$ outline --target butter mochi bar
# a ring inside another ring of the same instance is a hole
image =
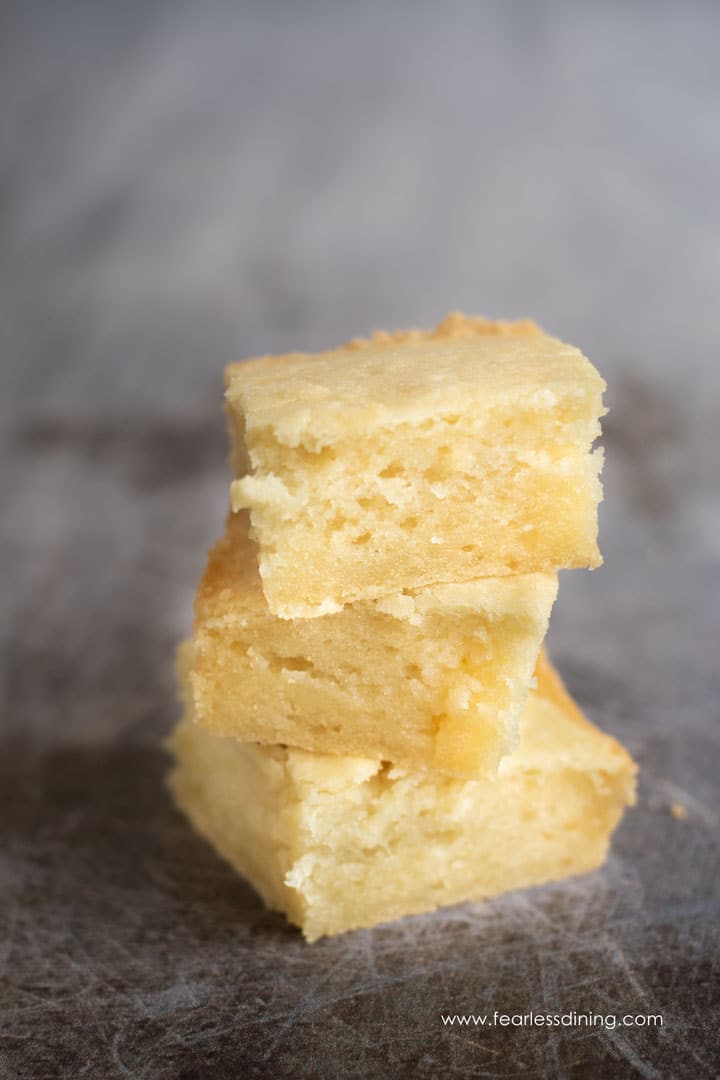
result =
[[[635,764],[619,744],[585,720],[550,665],[540,661],[537,686],[523,712],[520,748],[503,761],[496,779],[463,781],[426,771],[409,771],[371,759],[315,754],[280,746],[266,747],[213,735],[194,724],[189,693],[186,714],[171,739],[177,764],[170,778],[175,799],[197,830],[252,884],[268,905],[302,928],[307,941],[472,899],[477,899],[591,870],[603,864],[611,835],[625,808],[634,802]]]
[[[519,720],[557,591],[557,574],[519,575],[426,587],[372,600],[359,601],[321,619],[279,619],[270,612],[261,587],[254,542],[249,539],[247,513],[229,515],[226,533],[211,551],[196,597],[191,679],[196,721],[216,733],[267,744],[283,743],[307,750],[384,758],[412,768],[433,768],[466,778],[494,772],[501,758],[517,746]]]
[[[579,350],[550,336],[530,321],[504,323],[454,314],[433,330],[376,334],[324,353],[260,357],[226,368],[226,404],[232,442],[232,507],[251,511],[252,537],[258,541],[260,575],[270,611],[283,618],[319,616],[340,610],[347,603],[417,587],[501,575],[598,566],[597,506],[601,496],[601,451],[590,449],[600,430],[604,381]]]

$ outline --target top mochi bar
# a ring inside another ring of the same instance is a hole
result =
[[[530,321],[499,322],[453,314],[431,331],[381,332],[331,351],[259,358],[227,366],[226,392],[235,479],[230,490],[233,511],[249,509],[263,589],[270,611],[283,618],[313,617],[339,611],[345,604],[433,584],[466,581],[482,577],[601,565],[596,539],[602,451],[591,448],[600,431],[604,380],[579,350],[552,337]]]

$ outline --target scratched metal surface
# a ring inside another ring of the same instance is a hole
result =
[[[0,39],[0,237],[2,508],[0,839],[0,1077],[467,1077],[707,1077],[720,1070],[719,634],[720,608],[719,371],[720,89],[717,5],[505,5],[258,5],[4,3]],[[307,946],[188,830],[166,797],[161,741],[176,716],[171,670],[172,647],[189,626],[193,585],[224,510],[227,482],[220,404],[222,362],[258,350],[335,342],[375,326],[430,322],[454,306],[505,315],[532,314],[593,356],[610,383],[602,571],[564,575],[550,641],[561,670],[591,718],[622,738],[640,763],[640,802],[620,828],[606,869],[579,880]],[[663,1029],[445,1029],[440,1013],[531,1010],[663,1014]]]

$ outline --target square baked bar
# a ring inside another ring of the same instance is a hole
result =
[[[308,750],[384,758],[414,768],[435,768],[455,775],[474,776],[495,772],[502,757],[517,745],[518,723],[557,590],[557,575],[537,573],[439,585],[355,603],[321,619],[279,619],[270,612],[261,587],[254,543],[248,537],[247,513],[230,515],[226,533],[212,550],[196,598],[191,680],[197,722],[217,733],[268,744],[283,743]]]
[[[236,477],[231,489],[233,510],[250,509],[253,538],[258,541],[260,574],[270,610],[281,617],[313,617],[337,611],[347,603],[422,586],[494,576],[600,565],[596,538],[602,452],[590,450],[601,429],[603,379],[579,350],[546,334],[531,322],[501,323],[453,315],[430,332],[381,333],[328,352],[259,358],[227,367],[226,394]]]
[[[282,747],[265,747],[214,736],[193,723],[191,702],[171,741],[177,764],[170,780],[177,802],[198,831],[254,886],[269,907],[284,912],[310,941],[328,935],[592,870],[604,862],[611,834],[626,806],[633,804],[635,765],[619,743],[587,723],[548,664],[539,663],[537,690],[531,694],[522,719],[521,745],[515,755],[505,759],[495,780],[461,781],[429,772],[408,771],[376,760],[315,754]]]

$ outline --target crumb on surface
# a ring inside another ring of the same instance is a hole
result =
[[[688,813],[687,808],[682,804],[677,802],[671,803],[670,809],[671,815],[677,820],[683,820],[687,819]]]

